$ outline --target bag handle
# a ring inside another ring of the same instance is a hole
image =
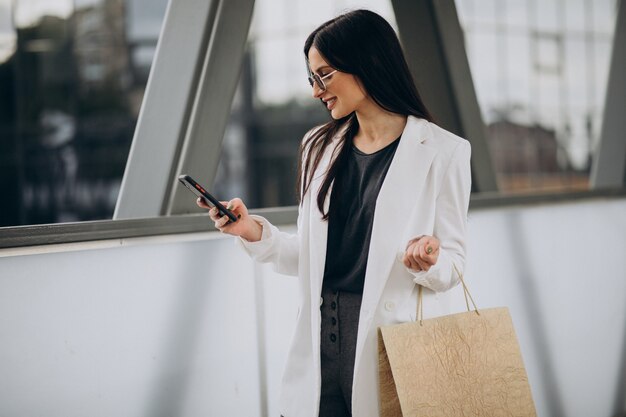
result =
[[[469,304],[468,299],[472,302],[474,309],[477,315],[481,315],[476,305],[463,278],[463,274],[460,273],[454,262],[453,261],[453,266],[459,277],[463,287],[467,311],[471,312]],[[420,326],[424,325],[423,324],[423,286],[418,284],[418,295],[417,316]]]

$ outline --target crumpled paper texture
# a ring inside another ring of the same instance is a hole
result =
[[[382,417],[437,416],[453,417],[457,416],[508,417],[537,416],[513,324],[507,308],[480,309],[480,316],[473,311],[424,320],[422,326],[417,322],[381,327],[379,333],[379,368]]]

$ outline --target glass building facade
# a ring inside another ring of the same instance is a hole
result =
[[[164,0],[152,1],[126,0],[33,2],[18,0],[11,3],[0,3],[0,109],[0,191],[3,195],[0,226],[68,222],[111,218],[124,170],[166,4]]]
[[[43,2],[1,0],[0,5],[0,194],[0,226],[69,222],[112,218],[114,209],[166,7],[166,0],[62,0]],[[616,0],[505,0],[456,0],[457,10],[463,30],[471,71],[486,128],[488,145],[501,193],[557,192],[588,189],[590,164],[600,132],[616,10]],[[310,2],[285,0],[257,0],[255,6],[247,50],[225,137],[217,177],[212,191],[224,200],[240,195],[251,208],[296,205],[295,183],[298,147],[304,132],[330,118],[321,103],[311,98],[302,50],[304,39],[317,25],[345,10],[364,7],[380,13],[396,27],[391,2],[369,1],[318,1],[313,9]]]
[[[487,139],[500,190],[504,193],[531,193],[589,189],[589,177],[592,157],[600,135],[617,4],[615,0],[550,0],[546,1],[528,0],[458,0],[457,5],[459,18],[465,34],[466,48],[479,102],[488,133]]]

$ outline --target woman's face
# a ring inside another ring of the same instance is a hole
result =
[[[357,78],[353,75],[338,71],[323,80],[327,90],[323,92],[315,82],[312,88],[312,97],[321,99],[325,104],[334,119],[339,119],[344,117],[364,106],[369,100]],[[311,72],[318,74],[321,78],[336,70],[328,64],[316,48],[311,47],[308,55]]]

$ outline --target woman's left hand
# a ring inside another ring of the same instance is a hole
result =
[[[408,268],[415,271],[428,271],[430,267],[436,264],[439,255],[440,243],[438,239],[433,236],[424,235],[410,241],[403,257],[403,263]]]

